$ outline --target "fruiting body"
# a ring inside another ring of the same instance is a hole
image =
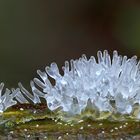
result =
[[[64,68],[63,66],[64,75],[61,75],[57,66],[56,63],[51,63],[50,67],[46,67],[45,72],[41,72],[39,69],[37,72],[42,79],[36,78],[31,82],[31,86],[33,95],[28,92],[21,84],[19,84],[20,90],[14,94],[12,93],[13,100],[18,97],[23,96],[22,100],[18,100],[20,103],[27,102],[25,96],[28,98],[35,103],[40,103],[40,97],[45,99],[49,109],[52,111],[58,110],[67,114],[73,115],[81,114],[85,109],[94,110],[101,112],[107,112],[125,114],[131,114],[134,110],[134,105],[140,106],[140,62],[137,62],[137,57],[135,56],[129,59],[125,56],[118,55],[117,51],[114,50],[112,60],[106,49],[104,52],[98,51],[97,55],[98,59],[98,63],[93,55],[89,58],[91,59],[87,59],[85,55],[80,58],[76,60],[71,60],[69,64],[66,60]],[[53,86],[47,77],[49,76],[55,80],[55,85]],[[140,118],[140,112],[137,110],[137,118]],[[12,97],[8,94],[9,98]],[[3,104],[1,102],[0,106]],[[41,87],[42,91],[40,89]]]

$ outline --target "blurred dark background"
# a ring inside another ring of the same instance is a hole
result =
[[[87,56],[96,55],[97,50],[102,50],[107,49],[111,54],[114,49],[118,50],[120,54],[129,56],[136,55],[140,56],[140,1],[130,0],[78,0],[19,0],[1,0],[0,3],[0,80],[6,83],[9,88],[16,87],[18,82],[21,81],[25,85],[29,85],[29,81],[36,75],[36,70],[39,69],[44,70],[45,66],[54,61],[59,64],[60,69],[65,60],[69,60],[72,58],[79,58],[84,52]]]

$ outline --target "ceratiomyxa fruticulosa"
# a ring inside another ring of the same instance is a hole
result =
[[[64,74],[62,76],[60,73],[56,63],[52,63],[49,67],[47,66],[44,72],[37,70],[37,72],[40,78],[35,78],[30,82],[32,93],[31,93],[24,88],[21,83],[17,84],[20,86],[16,89],[6,89],[4,93],[2,92],[4,85],[2,82],[0,85],[0,112],[4,111],[8,108],[18,103],[29,103],[31,102],[35,104],[37,103],[41,103],[41,98],[45,98],[48,108],[52,111],[58,110],[64,112],[73,116],[79,114],[88,108],[102,112],[113,112],[122,114],[131,114],[136,104],[140,107],[140,61],[137,61],[136,55],[129,59],[125,56],[118,55],[118,51],[114,51],[112,58],[106,49],[103,53],[100,51],[97,52],[97,56],[98,60],[96,61],[95,57],[91,56],[89,59],[84,55],[77,60],[65,61],[65,65],[63,67]],[[52,84],[48,78],[49,76],[55,80],[55,85]],[[139,110],[136,117],[139,119],[140,117],[140,112]]]

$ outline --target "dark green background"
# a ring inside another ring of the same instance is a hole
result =
[[[41,69],[42,70],[53,61],[57,62],[60,68],[63,64],[65,60],[69,60],[72,58],[77,58],[84,53],[88,56],[96,54],[97,50],[102,50],[107,49],[111,53],[115,49],[119,51],[121,55],[126,55],[131,56],[135,54],[139,56],[140,54],[140,2],[133,0],[86,0],[1,0],[0,3],[0,80],[6,83],[9,88],[16,87],[18,82],[21,81],[25,86],[29,85],[29,81],[36,75],[36,69]]]

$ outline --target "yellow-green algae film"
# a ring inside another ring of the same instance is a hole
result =
[[[129,138],[136,139],[140,138],[140,123],[137,119],[131,118],[127,116],[122,116],[118,114],[115,116],[111,118],[111,117],[106,118],[106,116],[110,116],[109,115],[108,113],[104,113],[100,114],[101,118],[96,120],[90,116],[82,117],[81,118],[78,116],[74,118],[71,118],[71,121],[65,120],[67,119],[62,120],[59,113],[59,115],[54,112],[50,112],[45,104],[29,105],[31,104],[25,104],[21,105],[17,105],[10,108],[2,114],[1,113],[0,120],[0,139],[10,137],[13,139],[19,138],[22,139],[33,139],[37,138],[42,139],[67,139],[65,140],[74,139],[127,139]],[[88,111],[87,114],[91,114]]]

